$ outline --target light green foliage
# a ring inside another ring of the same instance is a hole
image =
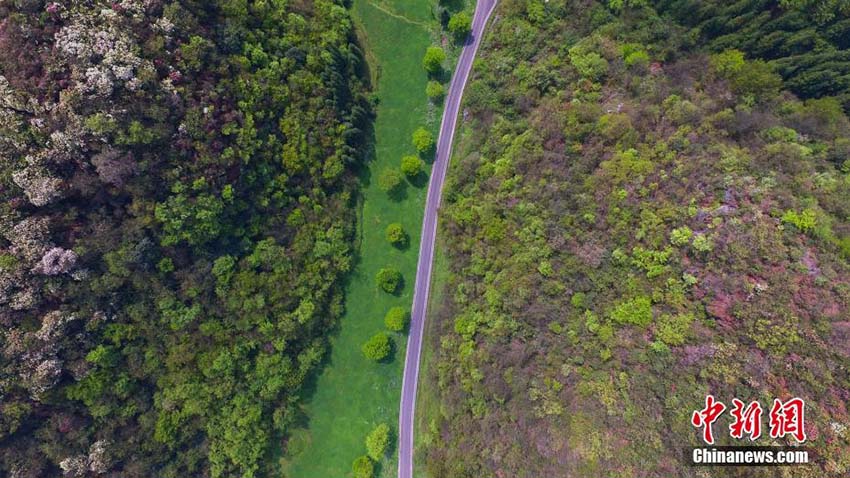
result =
[[[755,318],[749,327],[749,335],[755,343],[758,348],[772,355],[781,356],[798,345],[802,341],[798,331],[800,319],[786,312],[780,316],[774,317],[766,317],[762,316]]]
[[[639,8],[648,5],[647,0],[608,0],[608,4],[611,9],[615,11],[620,11],[626,8]]]
[[[225,204],[223,200],[210,192],[207,181],[203,178],[198,178],[189,189],[181,183],[175,183],[171,190],[172,194],[165,202],[157,204],[155,210],[155,218],[164,226],[161,241],[163,246],[170,246],[184,241],[192,245],[204,244],[215,239],[222,231],[223,216],[225,209]]]
[[[687,226],[683,226],[678,228],[673,229],[670,234],[670,242],[675,246],[680,246],[687,245],[690,241],[693,234],[692,230]]]
[[[374,473],[374,465],[370,458],[364,455],[359,457],[355,459],[352,465],[352,471],[354,478],[372,478]]]
[[[387,226],[385,232],[385,236],[388,242],[398,247],[406,245],[408,241],[408,236],[403,227],[400,223],[392,223]]]
[[[793,129],[782,126],[774,126],[765,130],[762,135],[766,141],[773,142],[796,142],[799,136],[797,132]]]
[[[628,149],[628,150],[616,152],[611,159],[604,161],[601,165],[603,170],[611,175],[616,184],[624,183],[646,176],[654,170],[654,165],[652,161],[641,155],[636,149]]]
[[[569,55],[570,61],[580,75],[591,80],[600,80],[607,74],[608,68],[608,61],[596,52],[592,50],[587,46],[583,44],[579,44],[569,49]]]
[[[718,75],[730,81],[732,88],[737,92],[743,95],[752,97],[757,100],[769,99],[777,95],[783,81],[764,60],[746,61],[742,52],[738,50],[727,50],[711,56],[710,63]]]
[[[412,144],[420,154],[425,154],[431,152],[434,146],[434,138],[431,132],[423,127],[419,127],[412,133]]]
[[[383,360],[389,356],[392,347],[390,338],[386,333],[380,332],[370,338],[367,342],[362,345],[361,350],[365,357],[375,361],[379,361]]]
[[[576,308],[587,308],[587,303],[586,305],[587,300],[585,292],[577,292],[573,294],[570,300],[572,306]]]
[[[665,115],[672,123],[677,125],[692,124],[700,120],[700,110],[696,105],[689,101],[684,99],[677,95],[672,95],[665,99],[662,105]]]
[[[394,332],[402,332],[407,328],[409,320],[409,314],[406,308],[397,306],[390,309],[386,314],[384,320],[385,326],[390,330]]]
[[[705,234],[699,234],[694,236],[691,244],[694,249],[698,252],[704,253],[709,252],[714,249],[714,243],[712,239]]]
[[[464,11],[462,11],[453,15],[450,19],[447,25],[447,29],[454,37],[458,41],[464,40],[469,34],[471,30],[472,20],[469,14]]]
[[[693,314],[685,313],[673,315],[669,314],[664,314],[660,316],[656,323],[655,337],[667,345],[672,346],[683,345],[689,333],[691,325],[694,320]]]
[[[649,63],[650,59],[649,55],[641,45],[632,43],[628,43],[621,46],[621,53],[626,66],[636,68],[645,68]]]
[[[620,303],[610,312],[610,316],[613,321],[619,324],[626,325],[634,325],[640,327],[647,327],[651,322],[653,317],[650,297],[640,296]]]
[[[382,290],[389,293],[396,293],[401,286],[403,279],[400,272],[393,268],[381,268],[376,275],[376,285]]]
[[[442,65],[446,58],[446,54],[442,48],[435,46],[429,46],[423,58],[423,66],[426,71],[431,74],[439,73],[442,69]]]
[[[660,251],[652,250],[648,250],[639,246],[633,247],[631,264],[646,271],[647,277],[651,278],[659,276],[668,270],[667,265],[672,254],[672,249],[668,248]]]
[[[791,224],[802,232],[807,233],[814,229],[817,224],[817,217],[815,211],[811,209],[806,209],[800,212],[792,210],[788,210],[782,215],[781,219],[782,223]]]
[[[710,56],[710,64],[717,74],[723,77],[732,77],[739,74],[744,70],[746,63],[744,53],[736,49],[730,49]]]
[[[368,435],[365,442],[368,456],[376,462],[381,460],[387,451],[390,438],[390,428],[385,422],[375,427]]]
[[[401,174],[396,169],[384,168],[379,175],[378,180],[379,188],[383,191],[391,194],[396,192],[402,184],[403,178]]]
[[[403,174],[410,178],[414,178],[422,173],[424,169],[424,163],[419,157],[412,155],[408,155],[401,158],[401,170]]]
[[[445,95],[445,88],[441,82],[434,80],[428,82],[425,92],[427,96],[433,101],[438,101],[442,99]]]
[[[15,255],[6,253],[0,253],[0,271],[10,271],[14,270],[19,263],[18,259]]]
[[[584,316],[584,324],[586,329],[591,333],[595,334],[599,331],[600,327],[600,320],[598,316],[590,310],[586,310]]]

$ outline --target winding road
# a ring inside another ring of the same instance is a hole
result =
[[[426,200],[411,317],[411,322],[406,354],[400,405],[398,452],[399,456],[398,478],[413,478],[414,417],[423,333],[430,285],[437,225],[437,218],[442,189],[448,166],[463,93],[487,22],[495,7],[497,0],[478,0],[469,37],[464,45],[451,81],[446,99]]]

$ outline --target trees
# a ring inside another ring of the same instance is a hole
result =
[[[427,83],[425,92],[428,97],[433,101],[440,101],[445,95],[445,88],[441,82],[435,80],[431,80]]]
[[[471,31],[472,20],[468,13],[461,11],[452,16],[449,21],[447,26],[448,30],[454,37],[456,41],[464,41]]]
[[[388,448],[390,436],[390,428],[385,422],[375,427],[367,436],[365,442],[368,456],[375,461],[380,461],[384,456]]]
[[[390,267],[380,269],[376,275],[376,283],[379,288],[384,291],[392,294],[396,293],[402,285],[403,279],[401,274],[397,269]]]
[[[392,350],[391,339],[385,332],[379,332],[374,335],[366,342],[361,347],[362,352],[366,358],[376,361],[381,361],[388,357]]]
[[[385,233],[387,241],[397,247],[402,247],[406,245],[408,241],[408,236],[403,227],[400,223],[392,223],[387,226]]]
[[[384,321],[386,327],[393,332],[402,332],[407,328],[409,320],[409,314],[406,308],[396,306],[390,309],[385,316]]]
[[[423,68],[430,74],[436,74],[442,71],[442,65],[446,58],[446,54],[442,48],[435,46],[429,46],[423,58]]]
[[[246,477],[270,474],[264,456],[291,424],[301,386],[323,355],[323,339],[343,310],[341,279],[351,265],[356,216],[349,204],[357,189],[353,170],[364,155],[363,142],[372,117],[351,20],[341,1],[314,0],[306,11],[290,3],[225,0],[209,10],[174,1],[152,7],[133,0],[119,4],[3,4],[0,40],[0,157],[18,159],[0,162],[0,317],[3,326],[3,404],[0,411],[0,476],[95,475]],[[61,114],[45,103],[62,103]]]
[[[352,465],[352,470],[354,478],[372,478],[374,473],[374,465],[368,456],[363,455],[355,459]]]
[[[416,149],[421,154],[426,154],[432,151],[434,147],[434,138],[431,132],[423,127],[419,127],[412,133],[412,143]]]
[[[419,157],[412,155],[408,155],[401,158],[401,172],[409,178],[413,178],[419,176],[423,171],[424,167],[424,163]]]
[[[402,176],[396,169],[385,168],[381,172],[378,178],[378,184],[380,189],[385,192],[391,194],[397,192],[402,184]]]

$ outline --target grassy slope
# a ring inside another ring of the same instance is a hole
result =
[[[415,153],[410,141],[412,131],[427,121],[430,128],[436,132],[436,113],[428,104],[424,91],[427,80],[421,66],[422,53],[431,42],[431,29],[437,26],[431,16],[431,3],[418,0],[356,0],[354,10],[370,61],[378,62],[369,66],[378,77],[377,91],[381,101],[375,126],[376,155],[363,179],[363,194],[360,259],[353,272],[346,293],[346,313],[341,320],[339,333],[333,337],[330,361],[319,376],[314,395],[308,398],[305,409],[309,422],[308,427],[295,432],[289,444],[289,455],[284,463],[284,476],[294,478],[341,477],[350,473],[352,460],[365,453],[364,438],[374,425],[387,421],[396,432],[406,335],[395,336],[395,352],[391,363],[376,364],[367,360],[360,351],[361,344],[375,333],[384,329],[383,316],[390,307],[398,305],[410,308],[426,188],[408,185],[404,199],[393,201],[377,187],[376,177],[385,167],[398,168],[402,155]],[[407,282],[398,297],[377,290],[374,279],[377,270],[389,265],[399,268]],[[389,246],[384,237],[384,228],[391,222],[401,222],[410,236],[410,247],[401,251]],[[380,476],[395,475],[395,457],[382,462]]]

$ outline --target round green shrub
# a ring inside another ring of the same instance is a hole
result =
[[[390,428],[386,423],[382,423],[374,428],[368,435],[365,442],[368,456],[376,461],[380,461],[386,453],[389,444],[390,436]]]
[[[407,243],[408,239],[407,233],[404,231],[403,226],[399,223],[393,223],[388,225],[385,232],[386,238],[393,245],[398,247],[403,246]]]
[[[375,361],[380,361],[386,358],[391,353],[391,342],[389,336],[383,332],[379,332],[373,336],[366,342],[362,345],[361,350],[365,357]]]
[[[471,32],[472,20],[469,14],[465,12],[459,12],[452,16],[449,21],[447,27],[448,31],[454,36],[457,41],[463,41],[469,34]]]
[[[397,171],[393,169],[384,169],[380,174],[378,178],[378,184],[380,189],[385,192],[390,193],[397,191],[401,184],[403,179],[401,174]]]
[[[426,153],[432,150],[434,146],[434,139],[432,134],[428,130],[423,127],[419,127],[412,135],[412,142],[417,151],[421,154]]]
[[[389,310],[385,316],[384,321],[385,324],[388,329],[395,332],[401,332],[407,328],[409,321],[409,315],[407,310],[402,307],[394,307]]]
[[[430,99],[435,101],[439,100],[443,98],[445,94],[445,87],[441,83],[437,81],[432,80],[428,82],[425,90],[426,94]]]
[[[423,68],[429,73],[434,74],[439,73],[442,69],[442,65],[446,58],[446,54],[442,48],[435,46],[429,46],[423,58]]]
[[[354,478],[372,478],[374,473],[374,465],[369,456],[363,455],[354,460],[352,467]]]
[[[413,155],[409,155],[403,157],[401,161],[401,172],[408,177],[411,178],[415,177],[422,173],[424,166],[424,162],[418,157]]]
[[[395,293],[402,284],[403,279],[401,273],[397,270],[393,268],[382,268],[376,275],[376,283],[379,288],[389,293]]]

